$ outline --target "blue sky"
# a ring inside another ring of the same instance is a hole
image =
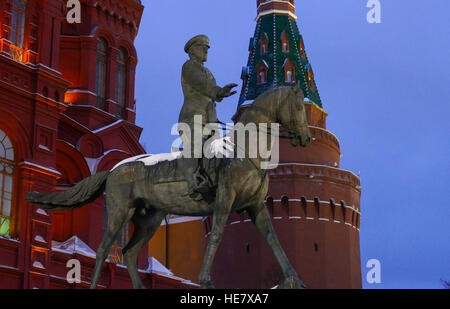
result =
[[[361,255],[364,288],[441,288],[440,278],[450,280],[450,206],[448,200],[450,141],[449,103],[450,98],[450,0],[382,0],[382,24],[370,24],[366,22],[367,0],[296,0],[299,29],[303,36],[325,110],[329,113],[327,128],[340,139],[342,155],[341,168],[360,173],[362,185]],[[169,132],[176,121],[183,101],[180,80],[181,68],[187,57],[183,50],[184,43],[195,34],[207,34],[211,39],[211,47],[206,65],[214,74],[219,85],[235,82],[241,85],[240,73],[248,58],[248,42],[254,31],[256,12],[256,0],[143,0],[145,11],[136,43],[139,59],[136,81],[137,124],[145,129],[140,140],[149,153],[169,152],[174,136]],[[366,261],[374,258],[380,260],[382,284],[366,284]],[[219,119],[229,123],[237,108],[238,95],[218,104]]]

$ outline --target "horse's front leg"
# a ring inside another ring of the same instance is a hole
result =
[[[260,204],[247,208],[247,212],[255,225],[262,235],[274,254],[282,270],[285,279],[284,282],[279,285],[279,288],[306,288],[306,287],[290,263],[281,245],[273,227],[267,208],[264,204],[260,203]]]
[[[223,235],[224,227],[229,217],[235,196],[226,186],[220,185],[217,191],[215,209],[213,215],[213,223],[209,241],[206,250],[201,271],[199,277],[199,282],[204,289],[210,289],[215,287],[212,285],[210,274],[213,261],[217,250]]]

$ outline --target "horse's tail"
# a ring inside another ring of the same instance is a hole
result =
[[[67,210],[79,208],[94,201],[104,193],[107,178],[110,172],[108,171],[104,171],[89,177],[81,181],[76,185],[66,191],[58,193],[45,193],[29,192],[25,198],[31,203],[36,204],[45,209],[56,210]]]

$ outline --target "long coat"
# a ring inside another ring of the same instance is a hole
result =
[[[179,116],[178,122],[186,123],[192,127],[194,120],[194,115],[202,115],[202,124],[218,122],[215,101],[219,102],[223,100],[217,96],[222,87],[217,86],[215,78],[209,70],[199,61],[190,59],[183,65],[181,82],[184,95],[184,103]]]

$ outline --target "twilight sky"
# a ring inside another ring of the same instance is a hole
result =
[[[370,24],[366,22],[367,0],[296,0],[299,29],[303,36],[324,108],[329,114],[326,127],[340,139],[342,155],[341,168],[360,173],[362,186],[361,208],[362,212],[360,238],[363,288],[442,288],[440,279],[450,280],[450,206],[448,201],[450,161],[450,72],[450,0],[382,0],[382,24]],[[172,124],[176,123],[183,100],[180,80],[181,68],[187,57],[183,50],[185,42],[196,34],[207,34],[211,39],[211,47],[206,65],[214,74],[219,85],[235,82],[241,86],[240,71],[247,64],[249,39],[254,34],[256,11],[256,0],[143,0],[145,11],[136,43],[139,59],[136,79],[137,125],[144,127],[141,142],[149,153],[169,152],[175,136],[171,135]],[[230,122],[236,110],[238,99],[236,95],[218,104],[218,116],[221,121]],[[378,259],[381,263],[381,284],[366,283],[366,264],[369,259]]]

